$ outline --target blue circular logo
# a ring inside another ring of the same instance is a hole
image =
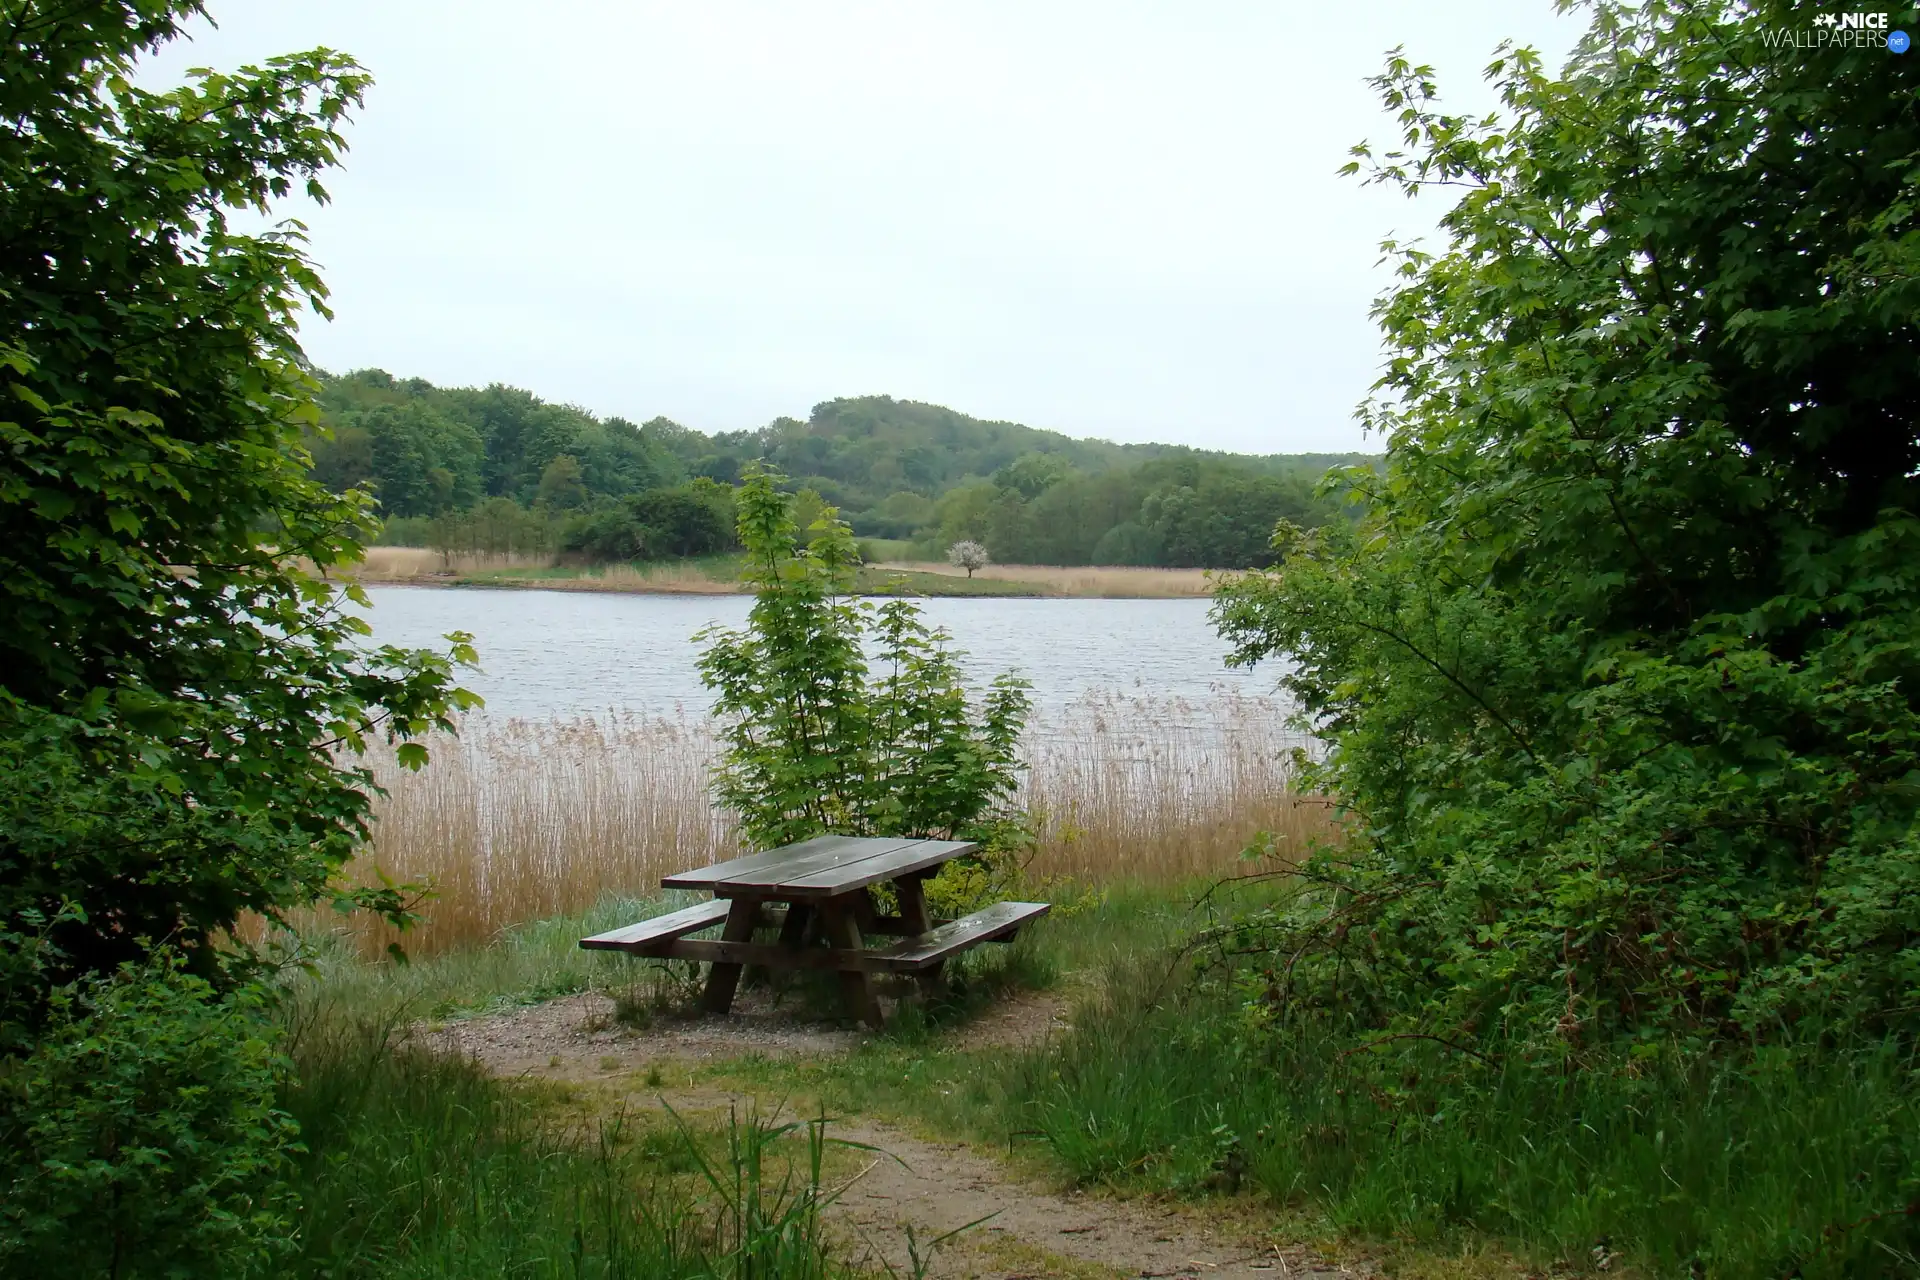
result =
[[[1908,33],[1902,30],[1896,30],[1889,33],[1887,40],[1887,46],[1891,53],[1902,54],[1908,51],[1911,45],[1911,38]]]

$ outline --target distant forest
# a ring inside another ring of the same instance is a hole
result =
[[[971,417],[943,407],[877,396],[833,400],[815,406],[807,421],[782,416],[760,430],[705,434],[659,416],[641,424],[552,403],[512,387],[452,388],[367,370],[322,378],[325,432],[310,439],[317,478],[336,491],[360,485],[376,493],[388,522],[382,540],[454,551],[565,553],[596,560],[641,560],[713,553],[732,547],[732,488],[751,463],[768,463],[790,476],[805,508],[833,504],[863,538],[911,540],[929,557],[962,538],[982,541],[999,562],[1234,568],[1266,563],[1272,528],[1283,518],[1311,528],[1336,516],[1337,504],[1313,493],[1323,473],[1364,455],[1240,455],[1159,444],[1122,445]]]

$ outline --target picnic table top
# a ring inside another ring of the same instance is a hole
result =
[[[826,836],[662,878],[663,888],[710,889],[716,896],[758,898],[795,902],[833,898],[881,881],[921,873],[978,848],[974,842],[918,839]]]

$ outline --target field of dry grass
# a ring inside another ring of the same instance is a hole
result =
[[[1207,570],[1114,566],[1086,566],[1076,567],[993,564],[978,571],[975,578],[1034,585],[1061,596],[1100,598],[1173,598],[1210,596],[1215,588]],[[945,562],[897,562],[877,564],[877,569],[966,577],[966,571]]]
[[[417,774],[375,761],[388,794],[379,806],[374,840],[357,873],[369,878],[375,865],[400,881],[433,881],[439,896],[426,907],[427,922],[403,941],[409,950],[424,955],[488,939],[518,923],[586,909],[607,894],[646,896],[670,872],[735,856],[740,851],[730,821],[711,805],[705,784],[715,742],[706,720],[617,719],[495,723],[476,717],[461,737],[433,743],[433,763]],[[1027,873],[1039,881],[1176,883],[1237,868],[1239,853],[1256,831],[1272,831],[1281,850],[1298,849],[1330,828],[1326,806],[1289,788],[1289,738],[1280,728],[1278,710],[1264,700],[1227,698],[1196,705],[1170,699],[1106,697],[1085,700],[1030,734],[1025,801],[1038,816],[1041,840]],[[393,938],[370,920],[314,917],[315,927],[352,929],[369,955]]]

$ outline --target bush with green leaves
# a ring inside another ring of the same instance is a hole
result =
[[[1491,70],[1505,109],[1485,120],[1443,113],[1429,71],[1397,57],[1376,84],[1405,132],[1401,149],[1356,160],[1389,185],[1454,189],[1444,251],[1389,244],[1400,283],[1377,307],[1392,353],[1368,419],[1390,442],[1384,475],[1354,474],[1365,523],[1282,537],[1283,567],[1227,587],[1216,616],[1242,663],[1285,655],[1288,687],[1332,749],[1313,777],[1348,804],[1350,839],[1309,862],[1300,899],[1244,939],[1276,956],[1260,987],[1269,1007],[1445,1039],[1490,1035],[1558,1053],[1775,1035],[1800,1021],[1910,1036],[1920,1028],[1920,274],[1920,112],[1911,65],[1876,47],[1771,48],[1760,36],[1805,24],[1788,4],[1594,5],[1592,28],[1559,77],[1526,51],[1506,51]]]
[[[362,532],[378,526],[368,493],[332,494],[312,477],[304,432],[316,421],[315,384],[296,340],[301,309],[325,313],[325,288],[304,256],[299,225],[236,229],[297,189],[316,199],[369,79],[348,57],[322,49],[227,73],[195,72],[178,89],[145,88],[136,64],[203,11],[195,0],[9,4],[0,52],[0,613],[0,960],[0,1164],[5,1167],[0,1249],[10,1274],[234,1275],[256,1270],[284,1229],[279,1172],[293,1129],[271,1106],[276,1061],[238,923],[247,912],[270,920],[331,895],[405,917],[405,890],[336,891],[335,876],[365,838],[375,784],[356,756],[376,734],[398,739],[403,764],[424,764],[423,736],[473,700],[452,687],[453,663],[473,656],[463,635],[443,654],[369,645],[367,625],[327,573],[360,557]]]
[[[0,1271],[18,1275],[225,1276],[256,1273],[287,1250],[292,1199],[286,1183],[294,1125],[274,1104],[281,1063],[276,1023],[259,988],[246,985],[222,995],[184,970],[180,954],[162,948],[147,962],[54,990],[47,1025],[32,1052],[0,1066]]]
[[[858,560],[850,529],[830,506],[803,532],[793,518],[794,497],[780,490],[777,472],[751,474],[737,494],[737,526],[755,599],[744,630],[711,628],[702,633],[701,677],[714,694],[726,747],[714,784],[722,804],[738,813],[748,843],[766,849],[826,833],[974,839],[1002,859],[1024,847],[1028,825],[1011,801],[1017,786],[1018,741],[1029,707],[1026,683],[1003,673],[978,702],[970,698],[947,633],[926,627],[914,603],[898,598],[878,606],[849,597]]]
[[[54,987],[140,959],[149,940],[169,940],[196,972],[213,977],[237,951],[228,932],[244,911],[270,916],[320,897],[365,835],[373,782],[352,756],[375,733],[411,738],[450,723],[457,705],[449,656],[366,644],[367,625],[323,574],[360,556],[361,531],[377,525],[367,493],[332,494],[312,479],[302,429],[316,420],[313,382],[296,339],[301,307],[325,311],[325,288],[304,256],[297,223],[249,233],[234,226],[296,190],[324,199],[320,178],[344,146],[340,126],[369,83],[351,59],[324,49],[226,73],[198,72],[174,90],[144,88],[135,65],[203,9],[193,0],[94,0],[85,4],[11,4],[0,52],[0,600],[9,624],[0,634],[0,950],[32,945],[1,958],[0,1053],[30,1040]],[[401,758],[417,767],[426,751],[410,741]]]

